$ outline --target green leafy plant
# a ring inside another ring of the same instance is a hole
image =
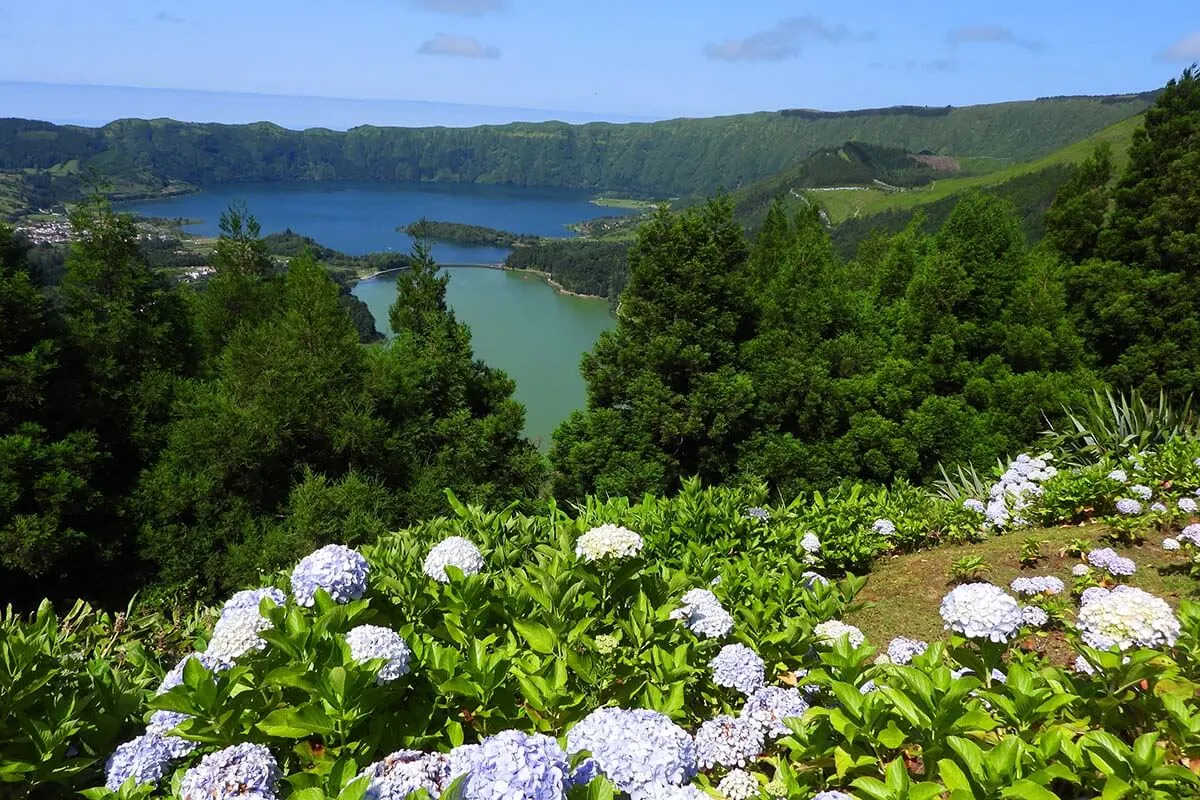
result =
[[[978,555],[962,556],[951,564],[949,577],[952,582],[960,582],[979,579],[991,569],[983,556]]]

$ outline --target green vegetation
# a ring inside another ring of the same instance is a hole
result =
[[[1019,161],[1035,159],[1145,110],[1154,93],[1107,98],[1063,98],[948,109],[897,108],[840,113],[763,113],[708,119],[680,119],[648,124],[593,124],[574,126],[558,123],[426,129],[359,127],[343,133],[320,129],[296,132],[265,123],[238,126],[184,123],[167,120],[119,120],[96,130],[24,120],[0,120],[0,172],[23,175],[21,193],[26,208],[56,205],[79,196],[92,170],[122,195],[166,193],[231,181],[320,180],[439,181],[596,189],[639,196],[702,195],[746,185],[781,172],[819,149],[852,139],[907,151]],[[78,166],[67,175],[63,165],[73,162]]]
[[[564,289],[573,293],[617,299],[628,280],[627,243],[619,241],[597,241],[582,239],[543,239],[534,244],[514,249],[507,257],[504,263],[505,268],[537,271],[542,273]]]
[[[439,241],[469,246],[515,247],[528,245],[537,241],[540,237],[517,234],[488,227],[453,222],[421,220],[405,226],[400,226],[396,229],[412,236],[422,236],[432,241]]]

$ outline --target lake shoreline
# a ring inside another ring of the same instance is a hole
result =
[[[567,289],[551,277],[550,273],[526,268],[511,268],[501,264],[448,264],[439,266],[446,269],[467,268],[487,269],[499,271],[525,273],[537,276],[554,289],[557,294],[590,300],[608,300],[605,296],[575,292]],[[359,277],[358,281],[368,281],[376,278],[410,269],[409,267],[399,267],[376,272],[366,276]]]

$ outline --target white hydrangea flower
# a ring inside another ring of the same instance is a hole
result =
[[[751,800],[760,796],[760,788],[759,783],[753,775],[741,769],[733,769],[718,783],[717,790],[728,800]]]
[[[983,502],[974,498],[969,498],[963,501],[963,507],[968,510],[981,514],[985,513],[986,508]]]
[[[1181,543],[1185,542],[1189,542],[1194,545],[1200,546],[1200,523],[1193,523],[1184,527],[1178,537]]]
[[[1153,513],[1164,513],[1168,510],[1165,504],[1158,502],[1154,502],[1150,507],[1150,511]]]
[[[258,634],[273,627],[271,621],[259,614],[258,609],[254,607],[237,609],[223,614],[216,624],[206,652],[215,658],[227,661],[233,661],[251,652],[264,650],[268,644]]]
[[[1166,551],[1179,551],[1181,548],[1181,544],[1178,539],[1167,537],[1162,542],[1162,548]]]
[[[1025,626],[1033,628],[1041,628],[1047,625],[1049,621],[1049,617],[1046,611],[1039,607],[1030,605],[1026,606],[1022,609],[1022,621]]]
[[[832,646],[842,637],[846,635],[852,648],[857,648],[863,645],[865,641],[865,636],[860,629],[855,626],[845,623],[839,620],[829,620],[814,626],[813,635],[821,645]]]
[[[1081,563],[1073,565],[1072,569],[1072,574],[1076,577],[1083,577],[1090,573],[1091,569],[1088,564]]]
[[[891,520],[884,518],[879,518],[873,523],[872,528],[874,531],[884,536],[890,536],[895,534],[896,530],[896,525]]]
[[[683,621],[686,627],[697,635],[712,638],[725,638],[733,629],[733,619],[713,593],[705,589],[693,589],[682,595],[680,607],[670,613],[670,618]]]
[[[591,562],[607,559],[622,559],[636,557],[644,547],[642,537],[631,530],[614,524],[605,524],[591,529],[580,536],[576,543],[576,556],[586,561]]]
[[[820,552],[821,546],[819,538],[814,534],[810,532],[804,534],[800,542],[801,548],[808,553],[814,555]]]
[[[1130,487],[1130,492],[1143,500],[1149,500],[1153,495],[1152,489],[1148,486],[1141,484],[1135,484]]]
[[[1108,479],[1122,483],[1126,483],[1128,479],[1126,471],[1121,469],[1114,469],[1107,475]]]
[[[1120,586],[1082,606],[1078,615],[1078,624],[1084,642],[1093,648],[1105,650],[1115,647],[1123,651],[1136,646],[1150,648],[1174,645],[1180,633],[1181,626],[1170,607],[1164,600],[1135,587]]]
[[[386,663],[379,671],[375,682],[380,685],[393,681],[409,672],[409,663],[411,652],[404,640],[397,632],[386,627],[371,625],[360,625],[349,631],[345,638],[355,661],[361,663],[376,659],[386,659]]]
[[[1062,580],[1053,576],[1036,576],[1034,577],[1020,577],[1013,580],[1010,585],[1010,589],[1019,595],[1030,596],[1040,594],[1059,595],[1066,589]]]
[[[1142,513],[1142,506],[1139,501],[1131,498],[1121,498],[1116,501],[1115,506],[1118,513],[1127,516],[1134,516]]]
[[[1191,514],[1197,512],[1198,508],[1197,502],[1195,499],[1188,497],[1182,497],[1177,502],[1178,509],[1182,512]]]
[[[480,550],[470,541],[460,536],[452,536],[440,542],[431,549],[424,561],[423,570],[426,575],[442,583],[448,583],[450,579],[444,569],[448,566],[458,567],[466,576],[477,574],[484,570],[485,563]]]
[[[1020,607],[1016,600],[999,588],[989,583],[980,582],[966,584],[956,587],[943,598],[940,608],[940,612],[945,624],[945,629],[957,632],[969,638],[988,639],[995,642],[1006,642],[1017,632],[1022,622]]]
[[[741,644],[732,644],[724,646],[718,654],[708,663],[713,672],[713,681],[716,685],[734,689],[746,695],[750,695],[764,684],[765,672],[765,665],[761,657],[751,649]]]

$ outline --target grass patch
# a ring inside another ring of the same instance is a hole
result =
[[[616,197],[599,197],[591,199],[591,203],[600,207],[630,209],[649,211],[656,209],[660,204],[670,201],[658,200],[650,200]]]
[[[844,191],[821,191],[813,195],[835,224],[853,218],[872,215],[893,210],[905,210],[932,203],[970,189],[995,185],[1060,164],[1079,163],[1088,157],[1099,143],[1108,142],[1112,145],[1114,165],[1119,175],[1128,161],[1128,150],[1134,131],[1142,125],[1142,114],[1107,128],[1092,136],[1067,146],[1039,159],[988,170],[988,162],[982,158],[962,159],[964,171],[984,170],[984,174],[974,174],[935,180],[928,185],[899,192],[888,192],[875,189]]]
[[[1060,556],[1059,552],[1068,540],[1078,538],[1089,540],[1092,547],[1112,546],[1117,552],[1134,560],[1138,570],[1128,583],[1167,600],[1173,607],[1177,607],[1180,599],[1194,595],[1200,587],[1186,572],[1187,557],[1179,552],[1171,553],[1160,548],[1163,534],[1150,534],[1143,546],[1130,548],[1110,545],[1100,539],[1106,528],[1099,524],[1023,530],[994,537],[984,542],[944,547],[885,559],[877,562],[859,599],[873,604],[848,616],[847,621],[861,628],[875,646],[884,648],[895,635],[934,641],[945,634],[939,608],[942,598],[953,586],[949,579],[951,564],[965,556],[981,555],[991,569],[981,579],[1007,589],[1011,581],[1020,576],[1051,575],[1061,578],[1069,589],[1073,580],[1071,569],[1080,559]],[[1028,537],[1042,541],[1042,554],[1048,556],[1034,568],[1023,568],[1020,563],[1021,546]]]

